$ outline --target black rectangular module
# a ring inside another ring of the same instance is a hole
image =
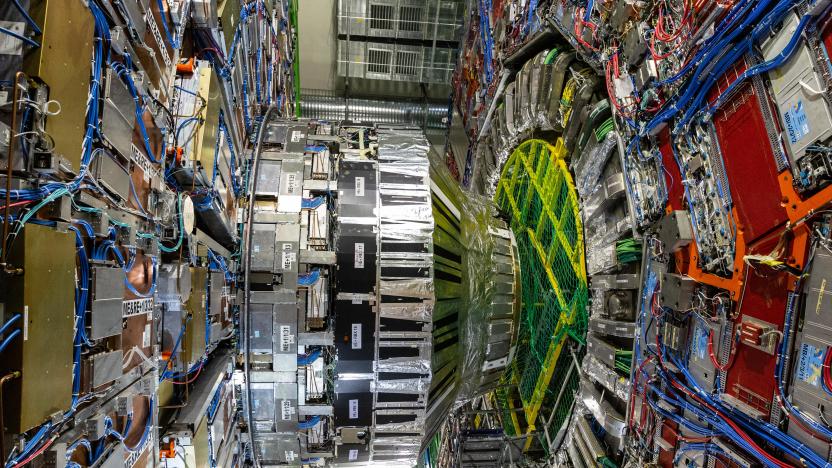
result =
[[[369,303],[365,301],[356,304],[351,301],[339,300],[334,304],[335,326],[334,339],[338,354],[338,366],[335,372],[342,373],[346,372],[353,373],[372,372],[372,364],[375,352],[375,316]]]
[[[358,393],[340,393],[336,392],[334,404],[334,411],[335,425],[338,427],[351,426],[368,426],[372,424],[372,408],[373,400],[372,393],[369,392],[369,381],[361,381],[368,383],[367,391],[363,391]]]
[[[372,226],[364,225],[339,225],[336,241],[336,260],[338,271],[336,277],[339,292],[370,293],[376,285],[377,239]]]
[[[352,161],[344,161],[342,160],[340,164],[340,170],[338,182],[339,186],[339,203],[346,205],[365,205],[376,206],[378,195],[377,175],[375,167],[375,163],[370,162]]]

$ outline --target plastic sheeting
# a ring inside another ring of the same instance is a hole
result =
[[[455,205],[459,231],[459,242],[464,248],[461,258],[462,277],[459,292],[457,370],[459,385],[455,395],[449,395],[453,402],[444,402],[456,406],[490,389],[482,386],[486,376],[482,368],[489,359],[487,354],[490,347],[489,325],[494,315],[493,304],[506,299],[498,297],[498,284],[507,280],[495,263],[495,259],[501,252],[512,251],[509,231],[505,229],[505,223],[497,217],[497,212],[490,198],[462,191],[437,155],[432,154],[431,174],[433,182],[433,190],[437,197]],[[445,416],[448,412],[436,410],[440,418]],[[502,373],[502,367],[498,367],[490,371]],[[512,329],[506,338],[510,340],[514,333]],[[436,244],[441,246],[441,241],[437,237]],[[441,403],[431,402],[431,406]]]

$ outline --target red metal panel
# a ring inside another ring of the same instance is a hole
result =
[[[760,107],[760,98],[749,81],[741,87],[730,100],[726,102],[714,116],[713,121],[722,154],[723,163],[728,177],[733,202],[737,210],[737,217],[747,245],[751,245],[757,239],[786,221],[787,215],[781,203],[777,168]],[[744,62],[740,62],[733,70],[728,72],[717,85],[716,93],[720,92],[744,70]]]
[[[774,355],[740,343],[738,347],[735,362],[727,374],[725,392],[768,414],[771,409],[771,400],[775,390],[774,373],[776,359]],[[736,320],[737,324],[741,323],[744,317],[751,317],[777,325],[778,330],[782,330],[789,291],[789,273],[779,272],[764,266],[753,268],[748,268],[745,277],[745,288],[740,302],[739,316]],[[779,236],[768,236],[752,253],[770,252],[779,241]]]

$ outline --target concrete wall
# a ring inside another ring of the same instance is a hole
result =
[[[338,86],[337,73],[337,6],[338,0],[299,0],[299,30],[301,87],[309,89],[334,90]]]

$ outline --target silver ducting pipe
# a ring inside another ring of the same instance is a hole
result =
[[[449,106],[447,102],[429,101],[429,103],[399,100],[377,100],[353,98],[346,98],[334,94],[311,91],[301,91],[301,117],[322,120],[338,121],[343,120],[364,121],[387,124],[400,124],[417,126],[427,130],[438,130],[447,128],[447,118]]]

